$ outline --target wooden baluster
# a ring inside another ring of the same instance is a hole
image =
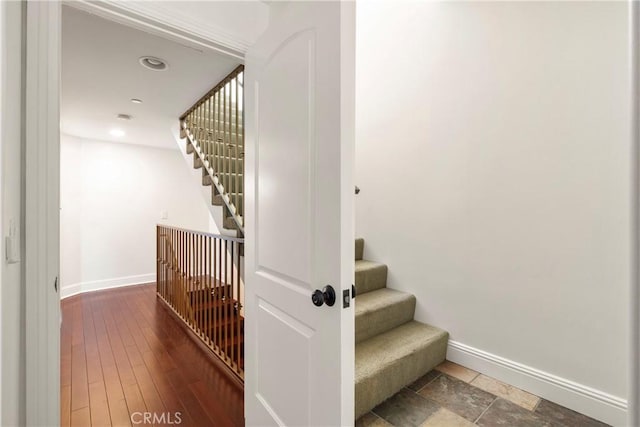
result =
[[[240,242],[238,246],[238,280],[237,284],[238,288],[238,324],[239,332],[244,338],[244,316],[241,317],[241,313],[243,313],[244,299],[244,289],[242,286],[242,264],[240,258],[240,254],[243,249],[244,242]],[[240,345],[239,343],[239,348],[241,351],[240,360],[239,358],[240,367],[239,371],[243,376],[244,368],[244,340]]]
[[[236,76],[235,80],[235,134],[234,143],[235,141],[234,150],[234,166],[235,170],[234,181],[234,189],[235,191],[234,204],[236,211],[236,215],[240,214],[239,213],[239,201],[238,203],[240,189],[239,182],[239,172],[238,168],[239,160],[239,96],[239,87],[238,76]]]
[[[194,327],[198,335],[200,335],[199,329],[200,327],[199,311],[200,307],[199,294],[200,296],[199,287],[200,289],[199,282],[200,278],[199,271],[200,266],[199,247],[199,235],[194,235],[194,251],[193,255],[194,261],[194,276],[192,280],[192,285],[190,293],[190,300],[196,300],[196,303],[192,305],[194,313]]]
[[[181,311],[184,317],[187,324],[189,323],[186,306],[186,301],[184,297],[184,289],[186,289],[188,278],[189,271],[188,264],[188,236],[185,232],[181,232],[182,236],[183,244],[182,243],[183,248],[182,267],[183,272],[182,279],[182,285],[179,294],[181,301]]]
[[[227,320],[225,323],[224,328],[227,333],[227,353],[229,357],[229,363],[233,366],[233,357],[234,353],[233,342],[233,299],[233,293],[232,288],[228,288],[229,294],[229,311],[227,315]],[[227,240],[224,241],[226,248],[225,255],[226,253],[225,261],[228,261],[233,250],[233,242],[230,242]],[[226,283],[230,285],[231,281],[227,280]],[[227,264],[227,271],[228,269],[228,262]]]
[[[212,336],[214,344],[216,347],[216,352],[219,352],[219,341],[218,332],[219,318],[218,320],[219,311],[218,309],[221,298],[218,278],[219,276],[219,267],[218,263],[219,251],[219,239],[215,239],[214,244],[214,260],[213,258],[214,268],[215,290],[216,294],[215,298],[213,314],[213,332]]]
[[[174,297],[177,301],[177,305],[176,309],[182,317],[183,312],[182,307],[182,300],[180,291],[184,277],[183,272],[184,272],[183,267],[184,262],[183,258],[184,254],[183,245],[183,233],[180,231],[178,231],[177,236],[178,240],[178,244],[180,248],[179,253],[179,257],[177,263],[177,278],[176,285],[174,291]]]
[[[228,136],[226,142],[227,164],[227,184],[230,202],[233,189],[232,190],[231,175],[232,171],[231,158],[231,153],[232,133],[231,125],[233,120],[232,115],[232,109],[231,105],[232,99],[232,94],[231,81],[225,86],[227,89],[227,106],[228,110],[227,121]]]
[[[195,287],[195,283],[197,275],[197,256],[196,252],[197,248],[196,241],[196,237],[193,233],[189,233],[190,235],[190,248],[189,252],[190,280],[189,289],[193,289]],[[196,330],[195,317],[192,309],[190,319],[192,327]],[[190,298],[188,298],[189,293],[187,293],[187,303],[189,308],[191,306],[190,302]]]
[[[223,158],[222,165],[222,184],[224,187],[224,192],[228,194],[228,186],[226,178],[227,168],[226,156],[227,156],[226,144],[228,140],[227,137],[226,125],[228,120],[227,113],[227,85],[225,84],[222,89],[223,107],[223,112],[222,131],[223,129],[222,154]]]
[[[206,169],[207,173],[210,166],[210,159],[212,139],[212,135],[213,129],[210,118],[211,114],[211,110],[212,102],[210,96],[206,101],[207,108],[206,112],[207,132],[207,147],[205,157],[209,165]]]
[[[244,116],[244,71],[240,73],[241,84],[240,87],[240,92],[241,92],[239,97],[242,115],[241,120],[242,129],[240,135],[241,135],[239,152],[240,170],[242,174],[242,195],[239,202],[240,204],[239,208],[240,208],[239,214],[243,216],[243,221],[242,225],[244,226],[244,190],[245,178],[246,176],[244,172],[244,131],[245,127]]]
[[[176,229],[173,233],[174,245],[174,258],[173,262],[174,264],[172,286],[171,293],[172,307],[178,312],[178,302],[176,290],[179,284],[178,281],[180,277],[179,269],[180,257],[181,253],[180,250],[180,246],[179,233]]]
[[[168,290],[170,293],[170,302],[171,306],[175,309],[175,291],[174,291],[176,284],[175,285],[176,275],[177,247],[176,234],[175,230],[171,230],[171,243],[173,251],[171,262],[171,276],[170,287]]]
[[[205,282],[206,278],[204,272],[205,267],[204,260],[204,236],[199,234],[199,261],[200,265],[199,272],[199,292],[200,310],[198,328],[199,328],[201,337],[204,339],[205,330],[204,325],[204,311],[203,311],[205,307],[204,302],[206,295],[206,284]]]
[[[234,83],[233,78],[230,82],[229,115],[230,118],[229,123],[229,143],[228,147],[229,153],[229,176],[230,198],[230,202],[233,203],[233,198],[232,196],[235,191],[234,183],[235,163],[234,159],[235,157],[234,151],[235,135],[234,127],[235,123],[234,112]]]
[[[202,151],[203,131],[204,126],[203,119],[203,111],[202,104],[198,104],[198,119],[199,123],[198,128],[198,136],[197,140],[198,142],[198,146]]]
[[[224,358],[227,362],[229,358],[229,345],[227,341],[227,327],[226,323],[229,319],[228,320],[229,312],[229,295],[227,295],[227,240],[220,240],[220,244],[222,245],[222,249],[220,252],[222,256],[221,263],[222,261],[222,268],[221,272],[223,275],[220,281],[223,283],[222,289],[222,295],[224,299],[224,315],[222,333],[222,343],[224,351]]]
[[[237,360],[238,354],[236,346],[233,340],[239,341],[239,336],[237,333],[235,326],[235,320],[237,316],[235,309],[236,300],[234,281],[234,264],[235,242],[231,241],[230,244],[230,265],[231,269],[230,273],[231,299],[233,303],[231,307],[231,312],[232,316],[229,320],[229,333],[231,337],[231,356],[232,364],[236,365],[235,369],[237,370]]]
[[[224,280],[224,274],[225,268],[224,261],[225,255],[224,240],[220,240],[219,262],[220,274],[221,294],[221,298],[223,302],[220,307],[221,308],[220,313],[219,342],[222,352],[223,357],[226,359],[225,337],[223,333],[223,323],[225,319],[227,299],[226,292],[226,288]]]
[[[221,183],[221,154],[220,141],[222,141],[221,126],[221,119],[222,115],[221,106],[221,94],[219,90],[216,94],[217,103],[216,101],[217,108],[216,113],[216,127],[217,131],[216,146],[216,173],[218,177],[220,185]]]
[[[179,293],[178,291],[181,284],[182,276],[181,265],[182,261],[181,259],[182,255],[181,232],[177,231],[175,233],[176,254],[174,276],[174,282],[172,291],[173,295],[172,298],[174,302],[174,308],[177,312],[181,314],[180,305]]]
[[[183,233],[179,230],[178,235],[180,248],[178,266],[178,270],[179,280],[175,290],[175,296],[178,302],[177,310],[182,317],[184,312],[183,310],[181,294],[180,289],[183,285],[184,276],[183,272],[184,258],[184,238]]]
[[[211,124],[209,119],[210,109],[211,109],[210,104],[210,97],[205,102],[205,113],[206,133],[205,131],[206,136],[205,141],[206,139],[206,145],[205,149],[204,158],[208,163],[209,160],[211,137],[210,133],[211,131]],[[208,170],[207,166],[204,170]]]
[[[200,106],[201,114],[201,126],[202,124],[201,133],[201,151],[203,162],[206,156],[207,135],[206,111],[206,103],[207,102],[203,101]]]
[[[206,235],[205,242],[205,248],[204,252],[205,262],[205,273],[206,277],[205,281],[206,295],[205,303],[207,308],[204,315],[205,339],[205,343],[210,344],[210,331],[209,322],[210,300],[211,291],[210,274],[211,270],[210,259],[210,245],[211,237]]]
[[[196,108],[194,112],[195,114],[195,120],[196,122],[194,128],[194,135],[193,133],[194,139],[194,147],[196,147],[199,145],[200,133],[200,118],[199,109],[196,105]]]

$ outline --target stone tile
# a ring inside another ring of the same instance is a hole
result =
[[[432,402],[405,388],[377,407],[373,409],[374,413],[395,426],[420,426],[427,418],[438,410],[439,406]]]
[[[392,427],[392,425],[387,422],[383,419],[379,417],[371,412],[369,412],[357,420],[354,427]]]
[[[542,399],[535,411],[535,414],[550,422],[552,426],[565,427],[572,427],[576,426],[585,427],[604,427],[608,425],[564,407]]]
[[[477,426],[492,427],[497,427],[501,426],[508,427],[551,427],[550,423],[537,415],[535,413],[525,409],[520,406],[499,397],[491,405],[485,412],[476,422]]]
[[[484,375],[480,374],[471,382],[472,385],[500,397],[510,401],[529,410],[534,410],[540,401],[540,398],[532,394]]]
[[[474,424],[462,417],[446,409],[442,408],[428,418],[420,427],[473,427]]]
[[[447,375],[441,375],[426,386],[418,394],[434,401],[453,412],[472,422],[476,420],[496,398],[495,396],[471,385],[465,382],[451,377]]]
[[[462,366],[449,361],[446,361],[434,368],[439,371],[447,374],[458,379],[469,383],[479,375],[479,373],[470,369],[466,368]]]
[[[411,390],[417,392],[441,374],[438,370],[432,370],[423,376],[407,387]]]

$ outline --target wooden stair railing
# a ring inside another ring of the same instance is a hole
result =
[[[158,225],[157,230],[157,294],[195,334],[240,380],[244,380],[244,321],[243,312],[244,290],[242,280],[243,274],[240,259],[242,253],[243,239]]]
[[[212,189],[212,204],[223,206],[224,217],[223,228],[236,229],[239,236],[243,236],[244,226],[244,128],[243,83],[244,66],[240,65],[198,101],[180,117],[180,136],[187,139],[187,153],[194,155],[194,168],[203,168],[203,185],[210,185]]]

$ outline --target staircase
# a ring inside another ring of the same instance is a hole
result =
[[[365,414],[376,406],[444,361],[446,354],[448,332],[413,320],[416,302],[415,295],[391,289],[386,287],[387,273],[386,265],[363,259],[364,239],[355,239],[355,285],[356,289],[355,308],[355,411],[356,419]]]
[[[243,65],[240,65],[208,92],[180,117],[180,139],[186,139],[185,145],[179,144],[185,158],[193,157],[193,168],[202,170],[202,185],[211,187],[211,206],[222,206],[222,219],[213,216],[220,230],[234,230],[239,238],[243,235],[244,195],[244,154]]]

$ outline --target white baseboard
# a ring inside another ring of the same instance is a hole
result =
[[[628,426],[627,415],[627,400],[549,373],[498,356],[455,341],[449,341],[447,356],[448,360],[477,371],[556,403],[609,424],[622,427]]]
[[[61,287],[61,299],[76,295],[82,293],[108,289],[154,282],[156,281],[156,276],[155,272],[150,274],[136,275],[102,280],[79,283],[67,286]]]

